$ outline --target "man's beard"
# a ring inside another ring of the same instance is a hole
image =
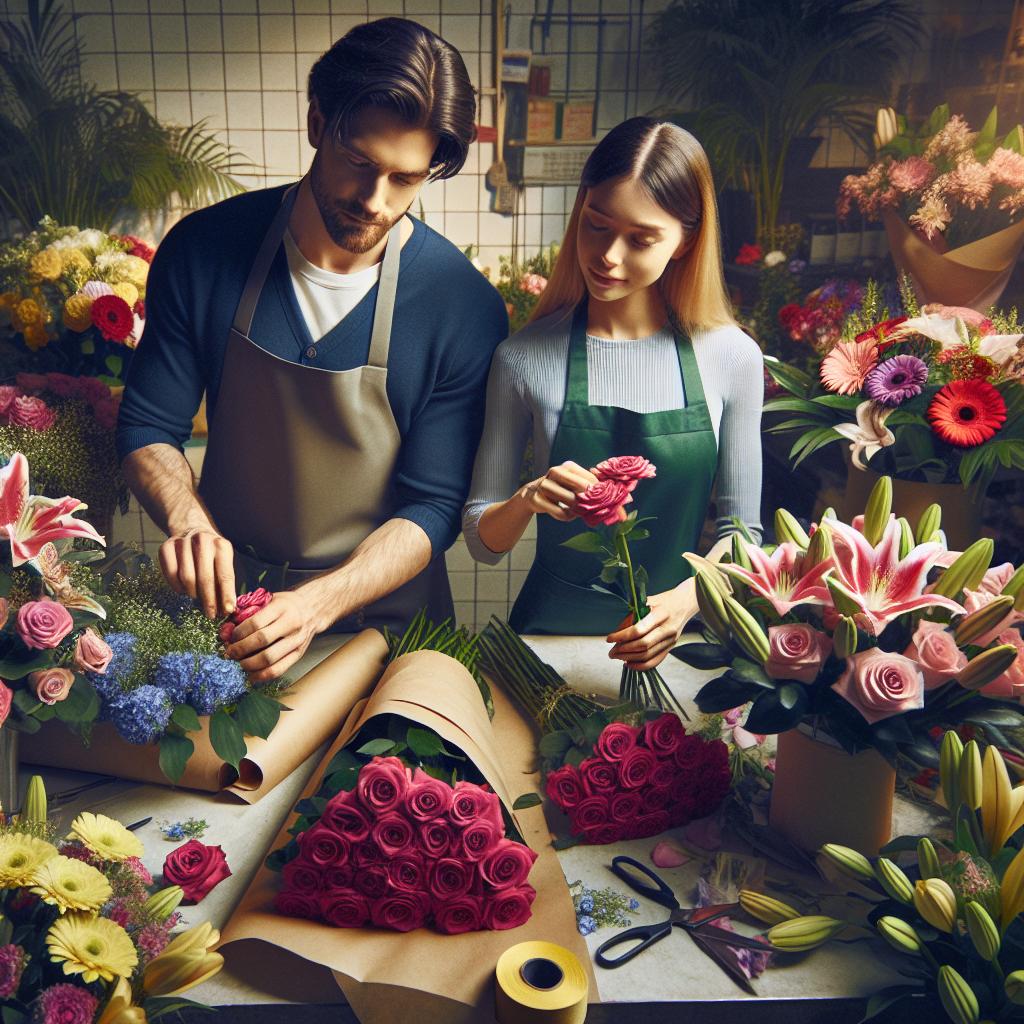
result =
[[[346,202],[335,199],[330,195],[323,180],[318,151],[313,158],[310,177],[312,192],[327,233],[335,244],[346,251],[355,254],[363,254],[375,248],[386,236],[395,223],[400,220],[404,213],[392,220],[367,218],[366,212],[358,202]],[[368,223],[355,224],[343,215],[346,213]]]

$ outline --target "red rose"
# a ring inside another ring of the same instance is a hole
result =
[[[351,861],[355,869],[359,869],[372,865],[378,865],[384,862],[385,858],[377,845],[371,838],[355,845],[352,850]]]
[[[442,821],[434,821],[421,824],[418,828],[419,844],[423,850],[428,856],[436,858],[443,857],[448,851],[451,845],[452,835],[448,825]]]
[[[518,886],[525,883],[533,864],[537,858],[537,854],[527,846],[509,839],[502,839],[480,864],[480,875],[484,882],[497,889]]]
[[[675,764],[685,772],[693,771],[702,761],[704,742],[698,735],[689,735],[684,737],[674,755]]]
[[[644,838],[660,834],[668,829],[670,825],[670,816],[664,809],[640,816],[637,820],[636,827],[637,838]]]
[[[747,265],[759,262],[762,258],[762,251],[759,245],[749,244],[742,244],[734,261],[738,265]]]
[[[300,858],[291,861],[285,865],[282,871],[282,885],[287,891],[305,894],[317,894],[324,886],[324,877],[321,872]]]
[[[371,829],[371,836],[385,858],[393,857],[403,852],[412,844],[414,836],[413,827],[403,816],[397,813],[391,813],[381,816]]]
[[[679,717],[675,714],[667,713],[645,724],[642,731],[642,737],[644,744],[660,758],[672,755],[679,747],[686,734]]]
[[[37,431],[44,431],[53,426],[57,416],[56,411],[52,409],[40,398],[29,396],[22,396],[14,399],[8,411],[9,422],[11,426],[25,427]]]
[[[656,477],[656,468],[653,463],[641,456],[616,456],[600,462],[594,470],[594,474],[601,480],[611,480],[624,485],[632,492],[640,480]]]
[[[425,866],[422,860],[413,856],[401,856],[393,859],[388,866],[390,884],[395,890],[421,892],[424,888],[425,874]]]
[[[93,325],[97,327],[105,340],[122,343],[129,337],[134,327],[134,315],[130,306],[123,298],[113,294],[99,296],[92,301],[91,314]]]
[[[364,895],[371,900],[382,897],[389,887],[389,880],[387,868],[381,864],[369,864],[354,874],[353,885]]]
[[[413,818],[419,821],[427,821],[445,814],[451,809],[453,795],[453,790],[448,784],[431,776],[418,767],[414,773],[406,795],[405,810]]]
[[[708,741],[702,741],[702,755],[701,764],[706,768],[722,769],[728,767],[729,756],[727,745],[719,739]]]
[[[611,525],[626,520],[624,505],[631,502],[632,498],[628,487],[613,480],[603,480],[590,486],[583,492],[578,495],[572,507],[588,527],[592,528],[602,525]]]
[[[466,827],[461,836],[461,844],[464,855],[471,861],[479,861],[492,852],[502,839],[502,833],[489,821],[480,820]]]
[[[240,622],[261,610],[272,602],[274,594],[261,587],[259,587],[251,591],[238,595],[233,616],[236,623]]]
[[[680,771],[674,760],[670,758],[659,760],[650,778],[650,786],[653,788],[665,788],[670,787],[678,776]]]
[[[607,823],[609,819],[610,811],[608,798],[603,795],[595,795],[586,798],[574,809],[570,817],[573,834]]]
[[[561,810],[568,811],[575,807],[589,794],[585,784],[576,768],[570,765],[565,765],[548,774],[545,785],[546,794]]]
[[[231,875],[223,850],[218,846],[208,846],[193,838],[168,855],[163,866],[163,875],[167,884],[180,886],[188,902],[199,902],[220,882]]]
[[[478,897],[470,895],[463,895],[450,900],[436,903],[433,908],[434,922],[437,930],[445,934],[460,934],[480,929],[483,918],[482,900]]]
[[[605,845],[621,841],[627,835],[627,831],[623,826],[612,823],[605,823],[583,832],[582,837],[587,844],[594,845]]]
[[[353,794],[341,792],[330,799],[321,816],[321,823],[329,827],[352,843],[364,840],[370,835],[370,821],[364,811],[353,802]]]
[[[354,873],[350,863],[329,866],[323,873],[323,884],[326,889],[331,890],[348,888],[350,886]]]
[[[630,725],[619,722],[613,722],[603,729],[595,744],[595,752],[606,760],[612,762],[619,762],[631,750],[636,746],[639,733],[638,729]]]
[[[376,815],[396,809],[404,799],[408,786],[408,780],[403,763],[396,757],[381,758],[374,757],[370,764],[363,766],[360,770],[357,783],[357,791],[364,808]]]
[[[478,820],[491,823],[499,833],[504,833],[504,822],[499,799],[496,794],[473,783],[460,781],[455,784],[449,817],[457,825],[464,826]]]
[[[505,930],[519,927],[527,921],[531,914],[531,907],[537,891],[531,886],[527,884],[520,887],[504,890],[489,898],[485,910],[485,927],[492,930]]]
[[[320,915],[320,903],[315,895],[289,891],[281,891],[275,897],[274,904],[277,911],[283,915],[314,920],[318,919]]]
[[[323,893],[320,898],[320,913],[324,920],[332,926],[342,928],[352,928],[361,927],[366,924],[370,917],[370,907],[366,897],[352,889],[338,889]]]
[[[642,792],[642,800],[644,811],[648,812],[665,809],[669,804],[671,800],[671,791],[669,786],[646,786]]]
[[[437,901],[467,894],[471,889],[475,873],[474,866],[463,861],[453,858],[441,858],[430,867],[428,887],[430,895]]]
[[[579,773],[589,793],[611,792],[618,788],[618,771],[615,765],[599,757],[591,757],[584,760],[579,767]]]
[[[686,825],[695,818],[696,800],[692,794],[686,793],[677,800],[671,800],[668,809],[672,826]]]
[[[637,747],[627,753],[619,765],[619,777],[622,786],[628,789],[636,789],[647,784],[657,765],[657,759],[651,751],[644,748]]]
[[[40,600],[27,602],[19,608],[16,618],[16,629],[23,642],[27,647],[35,649],[54,649],[70,633],[73,627],[72,616],[62,604],[44,597]]]
[[[310,829],[303,833],[299,845],[303,855],[319,868],[323,868],[347,861],[350,851],[349,843],[345,838],[334,831],[321,821]]]
[[[612,822],[618,825],[627,825],[639,815],[641,808],[640,796],[634,791],[615,793],[610,800],[610,815]]]
[[[375,901],[371,908],[371,921],[376,926],[402,932],[407,932],[421,927],[425,924],[430,907],[429,899],[423,893],[397,892],[386,895]]]

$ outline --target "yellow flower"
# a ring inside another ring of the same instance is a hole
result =
[[[81,250],[70,248],[60,250],[63,271],[67,273],[75,270],[85,272],[91,271],[92,265],[90,261]]]
[[[46,328],[41,324],[37,323],[29,325],[23,329],[22,334],[23,339],[27,347],[34,352],[46,346],[52,340]]]
[[[55,281],[62,275],[63,265],[59,252],[51,248],[47,248],[38,252],[31,258],[29,266],[30,273],[44,280]]]
[[[83,293],[76,293],[68,298],[64,305],[63,312],[63,324],[72,331],[81,332],[86,330],[92,325],[91,310],[93,300],[87,295]]]
[[[97,911],[112,895],[112,888],[106,877],[95,867],[75,859],[60,855],[51,858],[38,868],[32,879],[32,891],[40,896],[44,902],[58,907],[62,914],[69,910],[80,910]]]
[[[9,291],[0,293],[0,309],[13,310],[20,300],[18,293]]]
[[[135,285],[128,281],[116,282],[111,286],[114,294],[123,299],[130,307],[135,305],[139,297],[139,290]]]
[[[47,947],[51,960],[56,963],[63,963],[64,975],[81,974],[84,981],[89,984],[100,978],[110,983],[116,977],[129,977],[138,963],[138,954],[128,934],[121,926],[110,920],[83,913],[71,913],[57,919],[48,931],[46,938]]]
[[[123,977],[119,977],[110,998],[95,1024],[146,1024],[147,1019],[145,1011],[142,1007],[133,1005],[131,985]]]
[[[43,322],[44,316],[41,307],[34,299],[26,298],[18,302],[14,308],[14,320],[16,328],[20,330],[29,325]]]
[[[72,823],[69,838],[76,838],[104,860],[113,861],[121,861],[131,857],[143,857],[144,847],[141,841],[120,822],[106,816],[83,811]]]
[[[40,839],[27,835],[15,833],[0,834],[0,887],[9,888],[17,888],[30,884],[36,871],[48,860],[58,855],[55,846]]]
[[[220,933],[207,922],[203,923],[176,936],[160,955],[147,965],[144,972],[143,987],[147,995],[169,996],[180,994],[212,977],[221,969],[224,961],[222,955],[209,951],[220,940]]]
[[[141,257],[125,254],[119,262],[118,267],[125,279],[141,289],[145,285],[149,270],[149,264]]]
[[[947,933],[953,932],[957,921],[957,908],[955,895],[951,887],[941,878],[931,878],[917,881],[913,894],[914,909],[932,926]]]

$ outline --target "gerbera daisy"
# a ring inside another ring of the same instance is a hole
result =
[[[15,833],[0,835],[0,888],[16,888],[31,884],[35,872],[48,860],[58,855],[54,846],[40,839],[31,836]]]
[[[1004,400],[996,388],[983,379],[951,381],[940,390],[929,407],[927,414],[934,431],[942,440],[959,447],[975,447],[990,439],[999,430],[1006,418],[1006,408]]]
[[[69,838],[77,839],[103,859],[110,861],[123,861],[130,857],[141,857],[144,853],[143,843],[120,822],[106,816],[83,811],[72,823]]]
[[[873,400],[890,407],[897,406],[921,393],[928,376],[928,366],[920,359],[914,356],[905,354],[895,356],[882,362],[867,374],[864,384],[865,394]]]
[[[863,341],[840,342],[826,355],[821,364],[820,375],[823,384],[831,391],[846,395],[856,394],[861,388],[868,373],[876,366],[878,359],[876,342],[871,338]]]
[[[64,975],[81,974],[84,981],[89,984],[100,978],[110,983],[116,977],[129,977],[138,963],[138,954],[129,936],[122,927],[109,920],[84,913],[71,913],[57,919],[47,932],[46,943],[50,958],[54,963],[63,963]]]
[[[112,888],[106,877],[95,867],[78,860],[58,855],[46,861],[35,873],[32,879],[32,891],[40,896],[44,902],[58,907],[62,914],[69,910],[82,910],[97,911],[112,895]]]

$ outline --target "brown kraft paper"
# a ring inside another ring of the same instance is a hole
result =
[[[241,943],[247,958],[261,948],[269,976],[285,950],[330,969],[362,1024],[386,1024],[415,1017],[417,1024],[461,1024],[493,1020],[493,975],[498,958],[505,949],[520,942],[538,939],[552,941],[572,950],[580,959],[596,992],[585,943],[577,930],[574,908],[540,805],[516,813],[516,821],[528,845],[539,854],[528,879],[537,891],[530,920],[518,929],[445,936],[424,928],[405,934],[373,928],[335,929],[325,924],[276,914],[272,904],[279,887],[277,874],[262,866],[223,931],[225,951],[230,967],[233,943]],[[436,652],[422,651],[404,656],[389,666],[371,697],[353,713],[303,793],[304,798],[316,793],[330,759],[371,717],[392,712],[436,731],[445,741],[467,753],[508,809],[520,794],[539,791],[534,731],[500,688],[493,689],[495,715],[492,728],[474,680],[458,662]],[[271,848],[277,849],[289,841],[289,815]]]
[[[178,786],[212,793],[224,790],[243,801],[254,804],[335,735],[355,704],[367,694],[382,672],[387,653],[386,641],[377,630],[365,630],[339,647],[301,677],[280,697],[286,708],[268,739],[246,736],[247,752],[236,771],[216,754],[209,740],[209,716],[200,717],[201,732],[188,734],[196,746]],[[51,720],[36,733],[22,738],[22,761],[53,767],[90,772],[156,784],[170,784],[158,765],[158,746],[130,744],[121,738],[110,722],[96,723],[89,747],[63,725]]]

